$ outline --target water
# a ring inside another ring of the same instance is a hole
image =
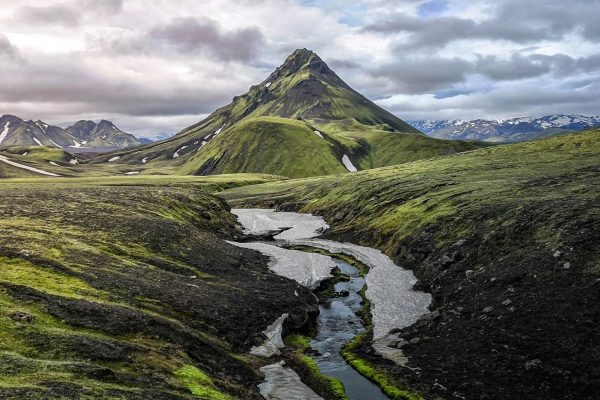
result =
[[[384,400],[388,399],[381,391],[378,386],[366,379],[347,364],[340,354],[341,348],[357,335],[365,331],[361,320],[355,313],[361,309],[362,297],[358,294],[365,284],[364,278],[360,277],[359,272],[355,267],[341,260],[334,259],[337,265],[343,273],[351,277],[350,281],[335,284],[335,291],[339,292],[345,290],[349,292],[349,296],[335,298],[324,304],[320,305],[320,314],[317,320],[318,330],[316,337],[311,343],[311,348],[317,353],[312,357],[316,362],[322,374],[339,379],[344,385],[347,394],[350,400]]]

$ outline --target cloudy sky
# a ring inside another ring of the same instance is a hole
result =
[[[497,118],[558,113],[600,115],[600,0],[367,0],[350,2],[343,0],[1,0],[0,6],[0,112],[62,125],[81,119],[111,119],[121,128],[146,137],[161,132],[175,132],[195,122],[265,78],[293,49],[305,47],[315,51],[351,86],[404,119],[452,119]]]

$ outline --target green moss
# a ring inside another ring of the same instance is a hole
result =
[[[317,391],[324,391],[322,395],[331,397],[336,400],[348,400],[343,383],[339,380],[321,373],[316,362],[309,356],[303,353],[310,348],[311,338],[306,336],[298,335],[289,335],[284,339],[286,346],[294,350],[292,354],[293,362],[297,364],[297,368],[301,370],[308,380]]]
[[[210,377],[196,367],[190,365],[186,365],[175,371],[175,375],[181,383],[183,385],[188,388],[191,393],[203,399],[210,400],[227,400],[233,398],[228,395],[219,391],[214,384]]]
[[[352,366],[355,370],[368,379],[378,385],[385,394],[393,400],[423,400],[423,397],[401,388],[398,384],[394,382],[382,371],[370,363],[354,354],[353,351],[365,341],[368,336],[368,332],[357,336],[343,348],[341,354],[348,364]]]

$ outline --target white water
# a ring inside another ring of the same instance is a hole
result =
[[[386,358],[395,362],[405,364],[406,360],[400,350],[386,346],[390,341],[398,338],[388,333],[393,329],[406,327],[414,323],[422,316],[428,313],[428,307],[431,302],[430,294],[413,290],[416,279],[412,271],[401,268],[379,250],[350,243],[343,243],[315,238],[329,227],[322,218],[314,215],[289,212],[276,212],[270,209],[235,209],[231,211],[237,216],[244,229],[244,233],[259,235],[279,230],[287,229],[274,237],[281,244],[300,245],[321,248],[331,253],[343,253],[351,256],[370,268],[366,276],[367,289],[365,295],[370,301],[373,320],[374,347],[376,351]],[[229,242],[237,246],[254,249],[272,258],[270,268],[278,274],[295,280],[306,287],[313,288],[319,287],[317,281],[327,278],[335,264],[331,257],[282,248],[275,245],[263,243],[241,243]],[[267,399],[296,398],[300,399],[305,397],[293,397],[294,380],[288,376],[289,371],[280,364],[274,364],[267,367],[273,374],[268,375],[264,384],[271,388],[279,389],[289,397],[266,397]],[[321,256],[310,261],[308,256]]]

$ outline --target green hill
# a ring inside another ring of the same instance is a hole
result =
[[[300,177],[335,174],[349,170],[343,163],[344,155],[359,170],[402,163],[408,161],[475,149],[481,145],[473,143],[444,141],[427,137],[397,117],[381,108],[349,87],[313,52],[303,49],[294,51],[263,83],[251,87],[246,94],[234,97],[232,103],[219,109],[203,120],[165,141],[130,150],[111,153],[91,160],[95,164],[110,162],[135,166],[143,173],[155,173],[163,169],[169,172],[201,175],[231,172],[274,173],[291,177]]]

